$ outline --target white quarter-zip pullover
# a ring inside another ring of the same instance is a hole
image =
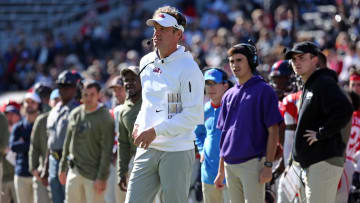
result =
[[[204,122],[203,104],[204,86],[205,82],[202,74],[198,66],[189,52],[185,52],[184,46],[178,46],[177,50],[169,56],[160,60],[155,51],[148,54],[143,57],[140,62],[140,70],[145,69],[141,72],[142,96],[143,102],[135,124],[139,125],[138,134],[144,130],[154,127],[156,133],[156,137],[149,147],[162,151],[182,151],[189,150],[194,148],[194,141],[195,137],[193,131],[196,126]]]

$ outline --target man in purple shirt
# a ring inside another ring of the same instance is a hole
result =
[[[228,50],[229,62],[231,68],[239,83],[226,92],[222,100],[221,109],[217,125],[217,128],[221,129],[220,154],[219,171],[214,183],[219,188],[223,187],[223,180],[225,176],[231,202],[264,202],[265,198],[265,183],[271,181],[272,177],[272,163],[274,160],[278,138],[278,124],[282,121],[282,117],[278,109],[278,99],[273,89],[259,76],[254,74],[258,63],[256,49],[252,44],[237,44]]]

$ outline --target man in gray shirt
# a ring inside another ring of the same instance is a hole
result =
[[[75,98],[77,91],[77,87],[80,82],[82,77],[79,73],[66,70],[59,75],[56,83],[59,90],[61,102],[60,102],[50,111],[47,122],[48,145],[49,155],[49,181],[52,197],[53,203],[63,203],[65,198],[65,191],[64,186],[60,184],[58,177],[59,162],[61,158],[64,141],[65,140],[69,113],[80,104]]]

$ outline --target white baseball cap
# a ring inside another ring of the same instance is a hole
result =
[[[122,70],[121,71],[120,75],[124,77],[125,73],[128,72],[132,72],[136,75],[138,75],[140,71],[138,66],[130,66],[128,67],[127,67]]]
[[[159,14],[151,19],[148,19],[146,22],[147,25],[150,26],[154,26],[156,22],[162,26],[165,27],[173,27],[182,31],[183,33],[184,31],[184,27],[181,25],[179,25],[175,17],[172,16],[168,14],[164,13],[159,13]]]
[[[30,99],[38,103],[41,103],[41,100],[39,96],[37,96],[39,95],[33,92],[29,92],[25,94],[25,99]]]

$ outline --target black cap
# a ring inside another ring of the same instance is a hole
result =
[[[82,80],[82,76],[76,71],[72,71],[66,70],[61,73],[60,74],[57,79],[56,83],[58,86],[67,85],[72,85],[76,86]]]
[[[307,41],[303,42],[300,42],[295,44],[291,50],[286,50],[285,53],[285,59],[289,60],[290,59],[291,59],[294,54],[302,54],[309,53],[316,56],[323,55],[323,54],[318,46],[311,42]]]
[[[39,82],[35,84],[33,88],[35,92],[36,93],[41,97],[39,98],[49,97],[52,91],[52,88],[48,85],[44,83]]]

